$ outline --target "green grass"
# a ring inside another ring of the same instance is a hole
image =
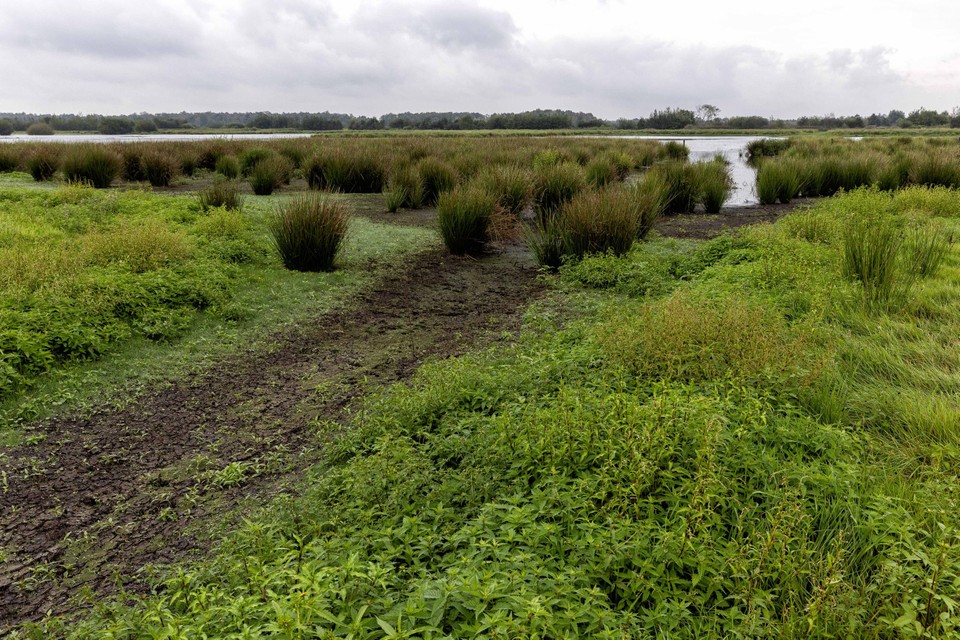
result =
[[[297,495],[282,497],[249,518],[205,563],[171,573],[153,595],[103,603],[70,631],[74,637],[151,637],[173,627],[184,636],[256,634],[327,637],[489,637],[700,638],[957,637],[960,625],[955,599],[960,573],[960,513],[957,509],[960,443],[955,396],[960,386],[960,362],[953,347],[960,317],[959,256],[952,246],[939,271],[918,283],[900,308],[865,305],[857,284],[843,278],[843,234],[805,240],[790,219],[705,243],[659,240],[638,245],[624,256],[596,255],[561,271],[567,288],[591,279],[593,290],[571,289],[528,314],[520,341],[423,367],[415,379],[365,403],[362,421],[337,441]],[[884,215],[922,225],[934,207],[960,207],[958,194],[912,190],[905,199],[862,190],[823,203],[813,212],[844,227],[864,215]],[[960,223],[955,215],[935,221],[952,230]],[[659,279],[661,289],[636,286]]]
[[[91,400],[114,388],[119,395],[147,380],[199,365],[254,336],[267,333],[306,315],[334,307],[376,276],[377,270],[435,242],[430,231],[388,227],[354,219],[337,274],[299,274],[287,271],[271,250],[267,225],[276,203],[250,196],[242,213],[213,208],[204,214],[191,196],[162,197],[134,191],[106,194],[78,187],[53,189],[11,188],[0,185],[0,313],[4,313],[4,396],[0,405],[0,431],[5,439],[16,439],[18,423]],[[22,176],[18,184],[32,184]]]

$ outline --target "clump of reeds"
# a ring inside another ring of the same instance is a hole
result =
[[[423,204],[428,207],[437,204],[441,194],[453,189],[457,183],[457,174],[448,164],[433,158],[426,158],[418,163],[417,168],[423,188]]]
[[[525,229],[524,238],[534,257],[539,265],[552,271],[557,271],[563,262],[565,240],[563,230],[559,221],[556,217],[551,217],[545,220],[539,220]]]
[[[271,155],[255,164],[249,172],[248,181],[255,195],[270,195],[284,184],[289,184],[292,178],[293,169],[288,160],[278,155]]]
[[[571,163],[565,163],[558,165],[548,165],[535,170],[533,175],[532,196],[533,207],[541,221],[545,220],[555,214],[563,204],[569,201],[584,188],[586,184],[582,168],[578,165]]]
[[[252,172],[255,166],[274,155],[271,150],[261,147],[252,147],[243,152],[239,158],[241,173],[244,177],[249,176]]]
[[[16,170],[19,164],[18,155],[10,149],[0,147],[0,173],[11,172]]]
[[[169,155],[160,151],[155,151],[144,154],[141,161],[143,173],[146,178],[153,187],[164,187],[168,186],[176,175],[179,167],[178,163]]]
[[[719,213],[723,205],[730,196],[733,188],[733,182],[729,174],[728,167],[724,162],[714,160],[709,162],[697,163],[700,197],[706,213],[714,214]]]
[[[618,176],[616,168],[612,162],[606,157],[597,157],[590,161],[585,168],[586,181],[591,186],[598,189],[618,181]]]
[[[458,255],[479,253],[490,238],[490,228],[497,207],[495,195],[475,185],[471,185],[440,193],[437,204],[437,218],[441,237],[450,252]]]
[[[215,172],[223,176],[228,179],[236,179],[240,174],[240,164],[237,158],[231,155],[223,155],[216,160],[214,168]]]
[[[73,182],[87,182],[95,188],[108,188],[121,171],[122,160],[114,152],[99,145],[91,145],[89,146],[79,146],[66,155],[63,160],[61,168],[67,180]]]
[[[239,188],[236,182],[218,178],[213,181],[210,185],[199,192],[198,197],[201,208],[206,211],[211,208],[215,208],[222,207],[229,210],[241,210],[243,203],[243,199],[239,192]]]
[[[54,148],[47,145],[42,145],[33,150],[27,160],[26,164],[26,168],[36,182],[51,180],[61,163],[60,153]]]
[[[415,168],[407,166],[394,171],[389,179],[387,191],[389,199],[396,200],[398,209],[402,207],[413,209],[419,209],[424,205],[425,195],[423,181],[419,172]]]
[[[801,176],[801,169],[796,162],[790,162],[779,159],[771,159],[763,162],[758,170],[756,184],[758,198],[761,204],[773,204],[778,200],[782,203],[786,204],[799,195],[804,186]]]
[[[496,196],[498,206],[505,211],[516,216],[522,213],[529,203],[531,187],[528,171],[513,165],[500,165],[480,172],[475,179],[477,183]]]
[[[349,223],[348,214],[343,203],[318,194],[303,194],[295,197],[279,206],[270,222],[269,228],[284,264],[288,269],[311,272],[333,270],[338,256],[343,246]]]
[[[679,213],[692,212],[700,196],[700,188],[697,169],[685,161],[675,160],[660,162],[651,171],[659,175],[669,188],[665,210],[668,213]]]
[[[953,239],[943,228],[929,224],[912,230],[907,235],[903,245],[906,268],[913,275],[920,278],[928,278],[936,274],[949,252]]]
[[[122,161],[122,170],[121,175],[123,180],[133,182],[139,182],[147,179],[145,173],[143,165],[143,160],[144,150],[142,145],[138,144],[123,144],[118,146]]]
[[[885,304],[891,299],[898,283],[897,256],[903,242],[903,234],[890,220],[868,216],[852,219],[843,233],[843,243],[842,271],[846,277],[861,284],[865,298],[870,304]]]
[[[960,187],[960,164],[956,156],[940,151],[933,151],[921,155],[914,163],[909,172],[910,183],[926,186],[943,186],[953,188]]]
[[[373,153],[337,151],[323,158],[320,162],[320,166],[323,172],[324,188],[345,193],[378,193],[383,190],[386,179],[386,173],[382,162]],[[308,170],[317,168],[315,164],[311,163]]]
[[[640,213],[640,218],[637,230],[637,238],[643,240],[653,228],[659,218],[665,211],[670,192],[670,186],[661,174],[654,172],[648,172],[639,180],[631,186],[631,196],[637,203]]]
[[[638,200],[632,197],[630,190],[619,188],[613,188],[597,191],[582,191],[562,207],[558,216],[564,237],[564,248],[565,254],[580,258],[589,253],[601,253],[610,252],[616,255],[621,255],[629,251],[638,235],[642,214]]]

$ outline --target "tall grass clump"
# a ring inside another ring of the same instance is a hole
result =
[[[437,201],[437,217],[440,234],[446,246],[451,253],[458,255],[480,253],[490,237],[490,228],[497,208],[496,195],[474,185],[443,192]]]
[[[659,175],[669,188],[665,212],[674,214],[692,212],[700,196],[700,186],[698,178],[698,169],[684,161],[672,160],[655,165],[652,171]]]
[[[904,259],[908,272],[919,278],[926,278],[933,277],[939,270],[949,252],[953,240],[949,233],[938,226],[927,224],[913,229],[907,234],[903,245]]]
[[[386,172],[382,161],[372,153],[361,151],[357,152],[337,151],[321,160],[325,183],[324,188],[345,193],[378,193],[383,190],[386,179]],[[310,164],[307,169],[312,171],[316,170],[316,165]]]
[[[685,161],[689,158],[689,148],[684,144],[674,141],[669,141],[661,147],[659,151],[659,155],[661,159]]]
[[[774,204],[777,200],[785,204],[800,195],[803,185],[799,166],[794,162],[787,162],[780,159],[766,160],[761,164],[757,172],[756,185],[758,198],[761,204]]]
[[[229,210],[242,210],[243,199],[239,192],[239,188],[236,182],[227,180],[222,178],[218,178],[205,188],[198,195],[198,200],[201,207],[204,211],[214,208],[222,207]]]
[[[928,186],[943,186],[953,188],[960,188],[960,162],[956,154],[951,154],[940,151],[923,153],[915,162],[909,173],[910,182],[917,185]]]
[[[19,159],[17,154],[12,149],[0,147],[0,173],[11,172],[15,171],[19,164]]]
[[[898,274],[898,256],[903,240],[903,234],[889,218],[866,215],[856,217],[850,220],[844,231],[843,238],[842,270],[845,277],[861,284],[864,296],[868,303],[882,305],[888,303],[894,295],[900,282]]]
[[[585,175],[587,183],[594,188],[598,189],[613,183],[617,181],[618,177],[616,168],[608,158],[602,157],[598,157],[590,161],[585,168]]]
[[[216,160],[214,168],[215,172],[223,176],[228,179],[235,179],[241,174],[240,162],[235,156],[229,155],[223,155]]]
[[[87,182],[95,188],[108,188],[120,172],[122,165],[120,157],[114,152],[99,145],[79,146],[68,153],[63,160],[61,168],[66,179],[72,182]]]
[[[349,218],[344,204],[318,194],[303,194],[295,197],[279,206],[269,224],[269,228],[284,265],[291,270],[309,272],[332,271],[342,247],[348,228]]]
[[[423,188],[423,204],[428,207],[436,205],[441,194],[453,189],[457,183],[457,175],[453,168],[441,161],[434,158],[426,158],[418,163],[417,168]]]
[[[514,165],[500,165],[481,172],[476,178],[477,183],[496,195],[498,206],[506,212],[515,215],[520,215],[529,204],[531,189],[529,171]]]
[[[176,177],[179,165],[174,158],[167,154],[160,151],[153,151],[145,154],[142,159],[143,172],[146,178],[153,187],[164,187],[169,186],[174,177]]]
[[[144,146],[140,144],[124,144],[118,146],[120,155],[122,159],[122,167],[121,176],[124,181],[137,182],[147,180],[143,166]]]
[[[656,222],[665,211],[670,192],[670,187],[663,175],[656,172],[647,172],[643,177],[631,186],[631,197],[637,204],[640,213],[640,217],[637,229],[637,239],[645,239],[656,223]]]
[[[726,163],[717,161],[696,164],[699,174],[700,196],[706,212],[712,214],[719,213],[723,205],[730,196],[733,188],[733,184]]]
[[[26,162],[26,168],[36,182],[51,180],[61,163],[60,153],[55,149],[47,145],[43,145],[38,147],[31,152]]]
[[[589,253],[612,253],[619,256],[629,251],[638,235],[642,217],[639,200],[633,197],[633,190],[621,188],[610,188],[599,191],[585,191],[578,194],[561,208],[558,218],[564,235],[565,254],[580,258]]]
[[[538,219],[531,225],[524,228],[524,240],[539,265],[555,273],[563,263],[565,248],[565,237],[561,223],[556,215],[543,220]]]
[[[252,147],[243,152],[239,158],[241,174],[246,177],[250,175],[256,165],[272,157],[274,154],[271,150],[261,147]]]
[[[542,223],[557,213],[564,204],[572,199],[585,188],[586,182],[582,168],[578,165],[573,163],[565,163],[558,165],[547,165],[535,170],[532,181],[532,201],[533,207]]]
[[[284,184],[289,183],[292,173],[292,168],[288,160],[279,156],[272,156],[257,163],[250,171],[248,181],[255,195],[270,195]]]
[[[423,207],[425,200],[424,185],[419,171],[413,167],[406,166],[393,171],[388,182],[387,193],[390,200],[397,203],[397,208],[402,208],[418,209]]]

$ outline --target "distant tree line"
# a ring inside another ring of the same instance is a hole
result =
[[[58,114],[0,113],[0,136],[25,130],[31,125],[42,123],[54,131],[98,132],[109,135],[192,129],[332,131],[345,129],[360,130],[404,129],[409,130],[490,130],[523,129],[542,130],[563,129],[678,130],[693,128],[737,129],[774,129],[795,128],[824,130],[896,127],[960,127],[960,107],[950,112],[921,108],[908,113],[898,110],[868,115],[838,116],[831,114],[820,116],[805,116],[794,119],[774,119],[756,115],[723,117],[716,106],[705,104],[694,109],[670,108],[654,111],[646,117],[603,120],[587,112],[540,109],[515,113],[440,112],[390,113],[375,117],[329,112],[315,113],[307,112],[285,113],[259,112],[138,113],[118,116]]]

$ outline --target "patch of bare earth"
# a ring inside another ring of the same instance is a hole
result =
[[[663,236],[679,238],[704,239],[711,239],[731,230],[749,225],[774,222],[785,215],[800,208],[811,206],[813,200],[799,200],[788,204],[756,205],[741,207],[730,207],[722,210],[720,214],[687,213],[661,217],[654,228]]]
[[[426,357],[455,355],[502,338],[519,327],[521,313],[541,291],[534,263],[526,253],[515,249],[480,259],[452,257],[438,250],[428,253],[383,279],[346,309],[316,317],[199,373],[148,393],[122,408],[103,407],[83,415],[61,417],[33,426],[26,444],[0,454],[0,631],[46,614],[69,615],[122,585],[126,590],[142,589],[142,568],[186,559],[212,545],[209,524],[252,496],[264,502],[321,455],[326,434],[316,426],[325,421],[346,422],[352,401],[364,391],[408,378]]]

